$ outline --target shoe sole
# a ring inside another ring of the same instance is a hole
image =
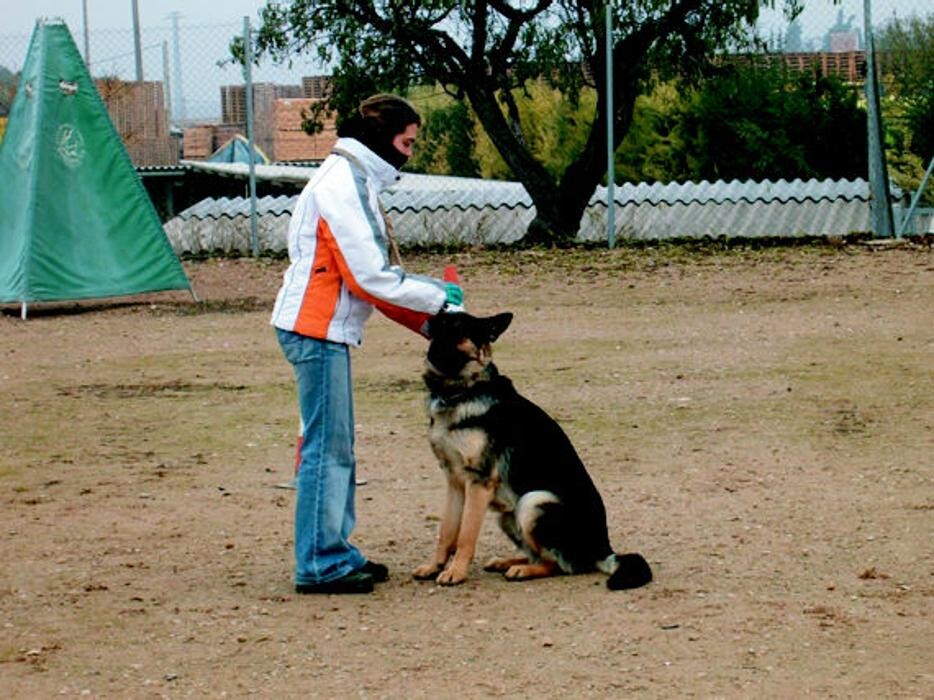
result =
[[[374,589],[374,578],[368,574],[362,573],[356,573],[334,581],[318,584],[295,584],[295,592],[300,595],[319,594],[365,594],[372,593]],[[346,580],[351,577],[351,580]]]

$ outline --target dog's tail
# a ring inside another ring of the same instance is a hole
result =
[[[649,564],[641,554],[635,553],[618,554],[614,553],[598,564],[598,568],[609,575],[606,586],[611,590],[619,590],[636,588],[647,584],[652,581],[653,575]]]

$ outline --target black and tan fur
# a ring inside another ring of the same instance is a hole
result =
[[[511,323],[512,313],[480,318],[464,313],[450,313],[432,318],[424,379],[429,392],[430,442],[445,474],[448,488],[436,550],[431,560],[412,572],[416,579],[433,579],[444,586],[464,582],[475,551],[479,533],[487,508],[498,511],[501,528],[525,555],[521,557],[490,560],[485,569],[502,572],[509,581],[599,570],[609,574],[609,589],[635,588],[652,580],[652,570],[640,554],[614,554],[609,542],[604,503],[566,434],[550,416],[516,391],[510,379],[500,374],[492,361],[491,345]]]

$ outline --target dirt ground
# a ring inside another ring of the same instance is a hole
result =
[[[203,304],[175,292],[131,300],[33,306],[25,323],[9,305],[0,314],[0,694],[4,697],[478,697],[934,697],[934,488],[934,259],[928,246],[880,248],[858,245],[748,249],[481,252],[409,256],[414,271],[439,274],[447,262],[458,264],[473,313],[512,310],[517,319],[495,348],[498,366],[529,396],[563,423],[607,502],[611,539],[618,550],[643,552],[657,579],[639,591],[609,592],[602,574],[514,583],[480,569],[484,559],[512,551],[489,517],[469,581],[451,589],[411,580],[410,571],[432,551],[444,484],[427,444],[421,373],[423,340],[382,318],[371,319],[363,347],[354,351],[359,475],[357,543],[372,559],[389,564],[393,577],[370,596],[296,596],[291,586],[292,492],[275,487],[291,477],[297,419],[290,368],[280,354],[267,318],[285,263],[266,260],[185,262]]]

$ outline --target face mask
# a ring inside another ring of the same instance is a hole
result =
[[[357,117],[351,117],[339,129],[338,136],[355,138],[369,148],[381,158],[397,169],[401,169],[408,160],[408,156],[399,151],[392,143],[396,134],[389,134],[372,119]]]
[[[402,153],[391,144],[389,144],[387,148],[381,149],[385,152],[375,151],[378,155],[395,167],[398,171],[402,168],[408,160],[408,156]]]

